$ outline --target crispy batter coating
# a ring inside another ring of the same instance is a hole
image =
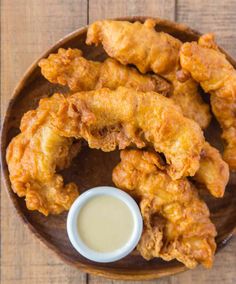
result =
[[[112,89],[115,89],[119,86],[129,87],[139,91],[154,91],[166,95],[170,92],[170,84],[159,76],[155,75],[141,75],[135,68],[124,66],[117,61],[111,58],[106,59],[103,63],[88,60],[82,57],[82,52],[77,49],[64,49],[60,48],[57,54],[50,54],[47,59],[42,59],[39,63],[43,76],[52,83],[57,83],[63,85],[68,85],[71,91],[86,91],[98,89],[105,87]]]
[[[210,110],[209,105],[204,102],[199,92],[199,86],[193,79],[189,79],[185,82],[180,82],[175,79],[175,80],[172,81],[173,85],[173,91],[170,96],[171,100],[172,98],[176,104],[180,106],[182,111],[185,116],[191,119],[192,119],[198,123],[202,129],[205,129],[210,124],[211,118]]]
[[[72,138],[63,137],[57,134],[51,126],[51,118],[49,114],[49,107],[56,104],[55,99],[42,99],[39,107],[35,110],[28,111],[23,117],[20,125],[21,133],[12,139],[7,150],[7,161],[10,175],[10,179],[13,191],[20,197],[25,197],[26,205],[29,210],[37,210],[45,215],[52,214],[58,214],[69,209],[74,200],[78,195],[77,186],[73,183],[64,185],[62,177],[56,173],[56,169],[60,170],[69,166],[71,160],[79,152],[79,144],[74,144]]]
[[[90,45],[93,43],[97,45],[101,42],[108,55],[116,59],[125,65],[128,64],[134,64],[143,74],[149,71],[153,71],[158,74],[167,74],[172,71],[172,68],[178,64],[178,54],[181,44],[179,40],[166,33],[162,32],[157,33],[154,28],[155,24],[155,21],[150,19],[143,24],[139,22],[132,23],[125,21],[115,21],[109,20],[97,21],[89,26],[87,36],[86,43]]]
[[[231,168],[234,172],[236,169],[236,129],[235,127],[231,127],[223,131],[222,138],[226,141],[228,142],[227,147],[225,147],[223,155],[224,160],[229,164],[230,170]]]
[[[200,166],[198,170],[193,178],[197,183],[204,186],[213,196],[218,198],[223,197],[225,190],[227,184],[229,179],[229,168],[227,163],[223,161],[221,155],[217,149],[213,147],[207,142],[205,142],[204,146],[201,153]]]
[[[216,247],[214,238],[216,235],[216,229],[209,217],[209,211],[206,205],[198,196],[197,191],[191,183],[186,179],[181,179],[173,181],[163,168],[159,158],[156,153],[147,152],[138,150],[125,150],[121,152],[121,161],[113,171],[113,182],[120,188],[126,191],[139,201],[144,223],[144,230],[140,241],[137,248],[143,257],[148,260],[158,256],[167,261],[176,259],[183,263],[189,268],[193,268],[199,263],[209,268],[212,264]]]
[[[217,47],[214,41],[214,38],[212,34],[208,34],[201,37],[198,42],[185,43],[181,49],[180,57],[182,68],[190,72],[193,78],[200,83],[205,92],[209,92],[211,95],[211,104],[213,112],[220,124],[223,131],[222,137],[224,138],[227,144],[224,154],[224,158],[232,170],[236,170],[236,138],[235,134],[236,130],[236,121],[235,117],[236,109],[236,71],[228,61],[225,56]]]
[[[110,20],[98,21],[89,26],[88,30],[86,43],[89,44],[93,43],[97,45],[101,42],[108,55],[118,60],[123,64],[134,64],[143,73],[151,71],[162,76],[170,81],[173,85],[173,92],[171,96],[174,100],[181,108],[185,116],[189,117],[199,123],[202,128],[206,128],[209,124],[211,118],[208,105],[203,102],[198,90],[198,84],[191,78],[186,82],[180,83],[177,79],[177,72],[180,67],[179,64],[179,52],[182,42],[168,34],[163,32],[156,32],[155,27],[155,20],[149,19],[143,25],[139,22],[132,23],[124,21],[112,21]]]
[[[118,145],[119,149],[123,149],[130,145],[134,145],[140,149],[150,144],[156,151],[164,154],[168,165],[168,171],[173,179],[177,179],[183,176],[193,176],[199,167],[200,153],[204,144],[204,139],[203,134],[198,124],[191,120],[183,116],[181,110],[174,104],[172,100],[154,92],[138,92],[134,90],[123,87],[119,87],[117,90],[101,89],[94,91],[76,93],[66,98],[62,96],[58,100],[59,107],[53,120],[53,124],[62,136],[80,138],[84,138],[88,143],[91,148],[96,148],[105,151],[113,151]]]

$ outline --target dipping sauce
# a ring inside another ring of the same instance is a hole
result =
[[[129,208],[123,201],[118,198],[108,195],[97,195],[92,198],[85,203],[81,209],[78,215],[77,225],[79,236],[86,246],[95,251],[105,253],[114,251],[124,246],[128,242],[131,237],[132,233],[134,229],[134,222],[132,214]]]

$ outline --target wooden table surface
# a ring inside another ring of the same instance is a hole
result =
[[[3,116],[12,91],[17,82],[30,64],[45,50],[56,41],[68,33],[97,19],[135,15],[158,16],[184,23],[202,32],[210,31],[215,33],[218,41],[236,59],[236,1],[232,0],[177,0],[151,0],[147,1],[141,0],[16,0],[1,0],[1,31],[1,115]],[[86,274],[64,263],[52,252],[37,240],[33,236],[18,218],[2,185],[1,196],[1,284],[61,284],[86,283],[93,284],[98,283],[109,284],[113,283],[120,284],[124,281],[112,281]],[[149,282],[162,284],[173,283],[202,283],[218,283],[231,284],[236,283],[236,237],[216,256],[213,270],[206,270],[201,267],[178,275]]]

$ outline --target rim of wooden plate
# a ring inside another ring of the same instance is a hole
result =
[[[66,35],[54,44],[50,46],[48,50],[42,53],[27,69],[13,91],[4,116],[1,133],[1,163],[3,174],[3,179],[5,187],[17,213],[21,220],[23,221],[24,225],[28,227],[33,235],[37,237],[46,247],[50,249],[65,262],[76,267],[84,272],[111,279],[120,280],[150,280],[172,275],[188,270],[188,268],[181,264],[177,266],[166,269],[164,268],[157,271],[155,269],[147,271],[137,271],[138,274],[132,273],[128,274],[124,274],[122,269],[115,269],[109,268],[109,270],[101,269],[97,269],[94,265],[84,264],[72,261],[67,257],[61,254],[60,250],[53,245],[39,234],[37,230],[27,220],[15,198],[15,193],[12,191],[5,157],[7,145],[6,146],[7,128],[8,118],[12,107],[14,104],[16,99],[24,87],[26,82],[28,81],[37,67],[39,60],[46,57],[51,53],[57,50],[62,45],[66,43],[75,37],[82,35],[87,31],[88,25],[87,25]],[[178,33],[184,33],[196,39],[202,34],[197,31],[192,29],[184,24],[174,22],[169,20],[156,17],[140,16],[128,16],[126,17],[112,18],[109,20],[117,20],[134,22],[137,21],[143,22],[147,19],[155,19],[157,26],[162,25],[178,31]],[[231,238],[234,233],[236,228],[235,228],[221,244],[218,250],[225,246]],[[229,61],[236,67],[236,61],[221,48],[220,48],[224,53]]]

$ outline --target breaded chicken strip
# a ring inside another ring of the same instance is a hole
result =
[[[236,170],[236,120],[235,116],[236,110],[236,71],[226,58],[224,54],[218,49],[214,41],[213,35],[208,34],[201,37],[198,43],[196,42],[186,43],[182,46],[180,56],[181,64],[184,70],[190,72],[193,78],[200,83],[205,92],[209,92],[211,95],[211,104],[213,112],[220,124],[223,131],[222,137],[226,140],[226,146],[224,154],[224,158],[232,170]]]
[[[199,90],[199,86],[193,79],[189,79],[185,82],[180,82],[175,79],[172,81],[173,87],[173,91],[170,96],[171,100],[172,98],[176,104],[180,106],[182,111],[185,116],[197,122],[200,126],[203,129],[207,128],[210,123],[211,119],[210,109],[208,104],[204,103],[201,97]]]
[[[79,91],[88,91],[98,89],[105,87],[112,89],[115,89],[120,86],[129,87],[139,91],[154,91],[166,95],[170,92],[170,84],[159,76],[155,75],[142,75],[134,68],[124,66],[117,61],[111,58],[106,59],[104,62],[97,62],[88,60],[82,57],[82,52],[77,49],[64,49],[60,48],[57,54],[50,54],[47,59],[42,59],[39,63],[43,76],[52,83],[57,83],[63,85],[68,85],[72,92]]]
[[[7,149],[7,162],[13,191],[20,197],[25,197],[26,205],[29,210],[37,210],[45,215],[52,214],[58,214],[69,209],[78,194],[77,186],[72,182],[64,186],[63,179],[60,175],[56,174],[56,169],[61,170],[69,166],[71,160],[79,152],[79,144],[73,144],[73,138],[63,137],[57,134],[51,126],[51,118],[49,114],[49,108],[58,103],[53,99],[41,99],[38,109],[27,112],[22,118],[20,127],[21,133],[12,139]]]
[[[154,92],[138,92],[132,89],[120,87],[115,90],[105,89],[101,89],[94,91],[76,93],[66,98],[63,96],[57,98],[59,107],[57,112],[54,115],[53,123],[60,135],[68,137],[83,138],[87,141],[90,147],[100,149],[104,151],[112,151],[118,146],[120,150],[132,145],[142,148],[148,145],[152,146],[156,151],[164,154],[168,165],[168,172],[173,179],[177,179],[183,176],[193,176],[199,168],[199,164],[200,154],[204,144],[204,139],[203,134],[198,124],[191,120],[184,117],[180,109],[174,104],[172,100]]]
[[[155,73],[164,75],[169,74],[178,63],[178,55],[181,44],[179,40],[164,32],[156,32],[154,28],[155,24],[155,20],[150,19],[143,24],[139,22],[132,23],[125,21],[115,21],[109,20],[97,21],[90,25],[88,29],[86,43],[89,44],[97,44],[102,43],[103,46],[108,55],[116,59],[125,65],[129,64],[133,64],[143,73],[150,71],[154,71]]]
[[[187,179],[181,179],[173,181],[163,168],[158,154],[139,150],[125,150],[121,152],[121,162],[117,165],[113,171],[113,181],[116,186],[126,191],[134,197],[139,202],[144,222],[144,228],[142,236],[137,248],[138,250],[145,259],[149,260],[155,257],[160,257],[167,261],[176,259],[183,263],[189,268],[194,268],[199,262],[208,268],[212,266],[216,245],[215,241],[216,231],[215,227],[209,217],[209,211],[206,205],[198,196],[197,190],[194,187]]]
[[[199,185],[203,185],[213,196],[218,198],[223,197],[225,190],[227,184],[229,179],[229,168],[227,163],[223,161],[221,155],[217,149],[213,147],[207,142],[205,142],[204,146],[201,153],[200,166],[198,170],[193,178]]]
[[[181,83],[177,80],[176,73],[180,68],[179,63],[179,52],[182,42],[168,34],[163,32],[156,32],[155,27],[156,23],[155,20],[149,19],[143,24],[139,22],[132,23],[124,21],[112,21],[110,20],[98,21],[90,25],[88,30],[86,43],[90,45],[93,43],[97,45],[101,42],[108,55],[118,60],[123,64],[134,64],[143,73],[151,71],[162,76],[170,81],[173,85],[173,91],[171,96],[174,100],[181,108],[185,116],[194,120],[199,123],[202,128],[206,128],[209,124],[211,118],[208,105],[204,103],[199,93],[198,84],[191,78],[186,82]]]

